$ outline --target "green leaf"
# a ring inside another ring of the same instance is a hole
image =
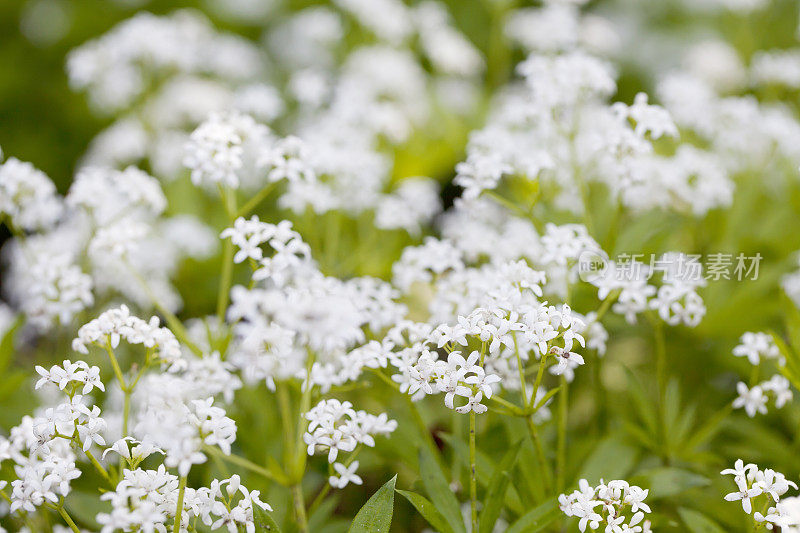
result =
[[[656,499],[673,496],[695,487],[706,486],[711,482],[705,477],[690,471],[672,467],[659,467],[637,474],[632,480],[633,483],[650,487],[649,498]]]
[[[453,533],[453,530],[442,515],[428,499],[421,495],[410,491],[406,491],[397,489],[396,491],[407,499],[427,522],[439,533]]]
[[[395,485],[397,476],[395,475],[376,492],[361,508],[354,519],[348,531],[354,533],[387,533],[391,525],[393,509]]]
[[[724,533],[724,530],[712,520],[700,512],[686,508],[679,508],[678,513],[690,533]]]
[[[464,525],[458,501],[450,488],[440,467],[428,450],[424,448],[420,450],[419,459],[419,468],[423,485],[430,499],[443,516],[454,531],[459,532],[465,531]]]
[[[523,441],[519,441],[511,446],[495,469],[490,482],[488,488],[484,503],[484,507],[480,517],[479,531],[482,533],[490,533],[498,519],[502,509],[505,498],[506,492],[510,483],[510,473],[513,468]]]
[[[253,510],[255,529],[256,533],[280,533],[280,529],[271,514],[257,505],[253,505]]]
[[[558,506],[557,498],[547,501],[525,514],[512,524],[506,533],[534,533],[542,530],[548,526],[560,516],[561,512]]]
[[[591,482],[595,482],[601,478],[610,479],[624,479],[633,466],[637,453],[635,448],[623,442],[617,437],[609,436],[599,442],[595,449],[587,459],[581,469],[581,477],[585,478]]]

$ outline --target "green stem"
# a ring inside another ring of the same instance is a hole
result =
[[[497,193],[492,190],[486,190],[482,193],[488,196],[495,200],[499,203],[520,216],[527,219],[531,216],[527,211],[511,201]]]
[[[566,456],[566,438],[568,407],[568,383],[562,374],[561,379],[561,389],[559,392],[559,410],[557,440],[557,454],[556,477],[556,487],[558,492],[563,491],[565,480]]]
[[[231,239],[225,239],[223,243],[223,253],[220,277],[221,280],[218,292],[216,311],[217,316],[220,323],[224,323],[225,319],[225,313],[227,309],[230,289],[232,283],[234,247]],[[235,192],[220,186],[219,190],[228,219],[229,224],[232,224],[236,218],[237,210]]]
[[[408,394],[400,393],[406,402],[413,422],[417,427],[418,431],[422,437],[423,442],[430,452],[440,465],[445,472],[447,470],[438,448],[427,426],[422,417],[416,404]],[[397,384],[386,376],[378,369],[372,369],[374,375],[376,375],[391,388],[399,393],[399,388]]]
[[[105,347],[109,357],[114,373],[119,385],[123,392],[126,390],[127,386],[124,377],[110,341],[107,341]]]
[[[552,484],[552,477],[548,463],[544,453],[543,447],[536,428],[531,416],[527,416],[526,421],[527,427],[536,452],[537,459],[543,478],[543,485],[546,493],[550,492]]]
[[[112,480],[108,472],[97,460],[89,450],[84,452],[87,457],[96,469],[101,475],[109,484],[111,487],[115,487],[116,485]]]
[[[507,409],[508,413],[515,416],[524,416],[524,411],[517,406],[510,402],[496,395],[494,395],[487,400],[498,403]]]
[[[62,504],[57,507],[59,513],[70,528],[74,533],[80,533],[79,529]]]
[[[291,486],[295,513],[297,520],[297,525],[299,533],[308,533],[308,525],[305,507],[303,497],[302,487],[300,483],[296,483]]]
[[[535,398],[528,400],[525,372],[520,355],[519,347],[515,332],[512,332],[512,336],[514,341],[515,352],[518,369],[523,407],[526,411],[530,402],[535,402]]]
[[[217,317],[220,323],[224,323],[226,310],[228,305],[228,301],[230,289],[232,283],[233,267],[234,245],[230,239],[226,239],[223,244],[223,253],[220,280],[221,280],[218,291],[216,311]]]
[[[611,291],[603,301],[597,311],[595,318],[593,322],[599,322],[604,316],[610,308],[612,304],[616,301],[619,296],[621,289],[616,289]]]
[[[284,460],[288,466],[291,462],[291,455],[294,449],[292,420],[290,399],[287,384],[283,382],[276,382],[276,389],[284,441]]]
[[[278,182],[273,182],[266,185],[241,207],[236,213],[234,218],[244,217],[250,214],[272,191],[276,187]]]
[[[471,411],[469,417],[469,442],[470,464],[470,500],[471,518],[472,526],[471,531],[478,533],[479,529],[477,507],[477,489],[476,466],[476,415],[474,411]]]
[[[325,484],[308,508],[308,514],[311,515],[319,506],[330,491],[331,487],[330,483],[326,482]],[[354,450],[343,463],[345,467],[350,466],[357,456],[362,448],[362,444],[360,442]]]
[[[205,446],[204,451],[230,463],[240,466],[252,472],[260,475],[267,479],[286,485],[288,483],[284,476],[275,473],[243,457],[233,454],[227,455],[217,448],[210,446]]]
[[[307,456],[306,448],[303,439],[303,435],[307,426],[306,424],[305,415],[311,408],[311,397],[313,389],[313,385],[311,381],[311,373],[315,359],[314,351],[308,350],[307,354],[305,387],[302,391],[299,410],[297,417],[296,437],[295,441],[296,451],[296,478],[298,482],[302,480],[306,466]]]
[[[655,341],[656,360],[657,380],[659,399],[660,405],[663,407],[665,401],[666,383],[666,351],[663,324],[657,317],[653,321]]]
[[[180,533],[181,527],[181,519],[183,508],[184,499],[187,480],[187,476],[181,476],[179,483],[179,490],[176,511],[173,528],[173,533]]]
[[[169,328],[180,342],[189,348],[196,356],[202,356],[202,350],[198,347],[188,338],[188,333],[179,318],[173,313],[159,302],[146,280],[132,267],[128,264],[128,269],[138,281],[149,298],[158,311],[163,315]]]
[[[549,345],[547,350],[541,355],[538,367],[537,374],[530,399],[529,401],[526,397],[526,409],[535,402],[536,397],[544,375],[544,370],[546,366],[547,359],[549,355]]]

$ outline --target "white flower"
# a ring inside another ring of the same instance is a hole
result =
[[[329,484],[335,488],[344,488],[349,483],[353,483],[357,485],[362,485],[362,480],[356,473],[359,465],[359,461],[353,461],[349,467],[337,462],[333,464],[334,470],[338,473],[338,477],[334,476],[329,476]]]
[[[733,408],[744,408],[748,416],[752,418],[757,413],[765,414],[767,410],[766,406],[767,398],[761,386],[756,385],[749,389],[744,382],[737,383],[737,392],[739,396],[733,401]]]
[[[762,494],[762,489],[755,486],[749,488],[746,480],[736,477],[735,480],[739,490],[735,492],[730,493],[725,496],[725,500],[730,501],[741,501],[743,510],[749,514],[752,512],[752,505],[750,499]]]

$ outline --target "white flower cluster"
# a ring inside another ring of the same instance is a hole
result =
[[[42,172],[29,163],[20,161],[12,157],[0,165],[0,215],[7,217],[13,226],[24,231],[30,231],[50,228],[56,223],[63,210],[62,201],[56,193],[55,187],[51,180]]]
[[[790,503],[781,499],[790,487],[797,490],[797,486],[793,481],[787,480],[784,474],[770,469],[761,470],[756,464],[750,463],[746,464],[739,458],[733,468],[722,470],[721,475],[733,475],[737,490],[726,495],[724,500],[731,501],[741,501],[742,508],[747,514],[751,514],[753,510],[753,499],[764,500],[764,513],[757,511],[753,514],[753,519],[759,527],[763,524],[767,529],[771,530],[777,527],[782,531],[790,531],[799,526],[800,522]]]
[[[95,388],[105,392],[105,388],[100,378],[100,368],[96,366],[90,366],[83,361],[77,361],[74,363],[66,359],[61,365],[54,365],[48,370],[41,366],[36,366],[36,371],[41,377],[35,385],[35,389],[38,389],[48,382],[57,385],[59,389],[63,391],[67,386],[74,387],[72,390],[81,389],[81,394],[87,394]]]
[[[342,463],[336,461],[340,452],[353,452],[360,443],[371,448],[375,446],[374,436],[391,434],[397,427],[397,422],[388,418],[385,413],[375,416],[361,410],[355,411],[350,402],[343,402],[333,399],[321,401],[303,416],[308,420],[308,426],[302,440],[307,446],[308,455],[314,455],[317,450],[327,451],[327,459],[339,476],[330,476],[329,483],[336,488],[342,488],[349,483],[362,484],[361,478],[355,474],[358,467],[358,461]]]
[[[772,397],[776,408],[780,409],[794,398],[789,380],[780,374],[775,372],[770,379],[758,383],[752,382],[749,387],[745,382],[737,382],[737,392],[738,396],[733,402],[734,409],[743,408],[749,417],[753,417],[757,414],[767,414],[767,401]],[[783,366],[785,362],[771,335],[763,332],[745,332],[740,339],[740,344],[733,348],[733,355],[739,357],[746,357],[750,363],[755,367],[754,371],[760,373],[764,366],[766,361],[773,361],[779,367]]]
[[[111,513],[98,513],[97,520],[101,525],[101,533],[110,533],[114,531],[167,531],[168,523],[174,521],[179,497],[179,477],[169,473],[162,464],[157,470],[123,470],[122,478],[114,491],[104,494],[101,498],[111,503]],[[231,533],[235,533],[242,528],[249,533],[256,532],[254,512],[256,506],[264,510],[272,510],[270,506],[260,500],[260,492],[256,490],[251,491],[241,484],[239,476],[235,475],[230,478],[222,480],[213,479],[209,487],[186,488],[183,497],[183,506],[181,516],[181,531],[198,518],[213,530],[225,528]]]
[[[624,480],[612,480],[605,484],[602,479],[596,487],[592,487],[584,478],[579,481],[579,488],[570,494],[561,494],[558,499],[560,508],[566,516],[579,518],[578,527],[581,532],[585,532],[588,525],[594,531],[604,525],[604,531],[608,533],[639,532],[643,533],[651,531],[649,520],[644,519],[646,513],[650,513],[651,509],[644,501],[650,491],[631,484]]]
[[[56,194],[54,185],[44,185],[45,175],[10,158],[3,166],[10,174],[1,180],[10,195],[19,177],[27,184],[16,191],[13,200],[18,210],[31,211],[37,203],[52,217],[46,225],[25,222],[21,211],[9,213],[11,228],[24,224],[21,228],[35,233],[16,236],[5,250],[9,262],[7,290],[9,300],[21,309],[34,327],[43,331],[57,324],[69,325],[75,315],[94,303],[96,295],[121,294],[143,307],[152,306],[155,297],[167,308],[174,309],[180,307],[180,298],[170,281],[184,257],[204,258],[212,254],[216,246],[208,229],[189,214],[165,219],[166,199],[157,180],[139,169],[131,167],[121,170],[88,166],[79,170],[67,194],[63,199]],[[32,196],[25,192],[35,189],[42,191]],[[26,178],[21,172],[27,168],[31,175]]]
[[[166,17],[160,17],[143,12],[118,25],[105,35],[74,50],[68,57],[67,68],[70,83],[74,88],[87,91],[93,105],[102,111],[111,112],[128,107],[148,89],[150,79],[176,72],[186,74],[208,74],[222,78],[246,80],[254,77],[261,72],[261,57],[255,46],[240,38],[230,35],[216,33],[203,15],[193,11],[183,10]]]
[[[65,393],[54,406],[45,408],[35,417],[25,416],[20,424],[12,429],[8,438],[0,438],[0,462],[10,459],[14,464],[15,479],[11,481],[10,510],[14,512],[21,510],[33,512],[42,505],[57,505],[71,492],[71,481],[82,475],[76,464],[76,457],[71,446],[88,453],[94,445],[105,446],[104,436],[107,426],[98,406],[93,404],[89,396],[82,396],[96,388],[104,392],[105,388],[99,377],[99,368],[90,366],[82,361],[64,361],[62,365],[54,365],[49,371],[38,365],[37,370],[41,377],[36,385],[37,389],[48,383],[55,385]]]
[[[636,323],[638,315],[650,309],[654,310],[665,323],[672,325],[683,324],[690,327],[697,327],[707,310],[702,298],[696,290],[706,284],[702,274],[701,266],[698,262],[690,263],[684,254],[670,252],[659,258],[658,262],[667,266],[663,270],[662,283],[658,287],[648,283],[652,277],[649,266],[633,259],[623,262],[608,261],[603,271],[591,277],[587,280],[598,288],[598,299],[604,300],[615,291],[616,301],[611,308],[613,312],[623,315],[630,324]]]
[[[249,259],[259,265],[252,275],[253,279],[257,281],[269,280],[269,282],[279,287],[286,285],[295,275],[308,275],[303,271],[313,267],[310,248],[298,233],[292,229],[292,222],[285,220],[276,225],[262,222],[255,215],[248,220],[241,217],[234,222],[234,226],[225,230],[221,234],[222,239],[229,237],[238,250],[234,256],[234,262],[239,264]],[[264,257],[263,244],[267,245],[275,252],[269,257]]]
[[[236,189],[241,185],[251,188],[257,187],[258,179],[254,174],[253,167],[258,154],[271,139],[271,132],[266,126],[259,124],[249,116],[238,112],[214,113],[192,133],[186,145],[186,154],[183,161],[184,165],[191,170],[191,177],[194,184],[209,187],[222,185]]]
[[[717,156],[687,143],[680,144],[678,127],[667,109],[649,103],[647,94],[639,93],[631,106],[620,102],[607,105],[606,100],[616,89],[613,71],[608,64],[582,50],[567,49],[556,54],[533,53],[516,69],[525,78],[525,86],[503,95],[484,129],[471,134],[466,161],[458,165],[455,183],[464,187],[463,198],[475,199],[485,191],[502,191],[504,175],[535,181],[556,191],[555,204],[578,214],[586,209],[583,193],[589,180],[605,184],[616,200],[631,210],[668,208],[701,216],[713,208],[727,206],[732,202],[733,185],[725,167]],[[667,138],[678,147],[671,156],[657,154],[652,141]],[[553,6],[554,12],[563,8]]]
[[[432,306],[433,313],[428,323],[402,321],[391,327],[381,341],[372,341],[348,353],[348,363],[357,375],[364,367],[378,371],[390,365],[394,368],[392,378],[402,392],[417,400],[427,395],[444,394],[444,405],[461,413],[485,413],[488,407],[481,402],[491,398],[499,385],[510,390],[520,389],[520,365],[538,359],[543,366],[549,364],[550,373],[572,381],[575,369],[584,363],[583,357],[572,351],[574,345],[587,345],[601,354],[605,351],[606,332],[593,318],[587,322],[565,305],[556,307],[539,300],[546,278],[545,273],[531,269],[523,260],[466,269],[455,254],[457,268],[436,283],[441,301]],[[536,381],[534,404],[538,410],[546,393]],[[444,241],[431,240],[422,248],[435,249],[439,244],[453,248]],[[545,408],[536,418],[543,421],[548,416]],[[420,254],[420,261],[430,260],[430,255]]]
[[[258,268],[253,272],[253,288],[233,287],[228,317],[234,324],[234,343],[230,361],[249,380],[266,380],[271,389],[276,379],[306,378],[309,352],[315,354],[310,374],[311,383],[322,387],[323,392],[358,377],[361,368],[354,368],[346,359],[347,352],[366,341],[366,330],[379,331],[395,323],[406,314],[405,307],[393,301],[400,294],[387,283],[368,277],[346,280],[324,276],[313,261],[308,247],[286,220],[274,226],[254,219],[238,219],[233,227],[223,231],[223,237],[230,237],[239,249],[235,257],[236,261],[253,260]],[[275,251],[271,257],[264,257],[263,243]]]
[[[204,399],[192,400],[186,402],[167,405],[160,402],[147,405],[139,414],[138,421],[133,431],[134,435],[148,436],[165,454],[164,465],[177,468],[181,476],[187,475],[193,464],[203,464],[207,458],[202,450],[204,446],[218,446],[226,456],[231,453],[231,446],[236,438],[236,423],[226,415],[224,408],[213,405],[214,397]]]
[[[127,306],[123,305],[118,308],[108,310],[79,329],[78,335],[72,342],[72,348],[79,353],[88,354],[88,345],[93,345],[103,348],[117,348],[121,340],[133,345],[141,344],[151,352],[172,371],[185,368],[187,362],[183,359],[181,347],[174,334],[168,329],[160,326],[159,318],[154,316],[149,321],[145,321],[131,314]]]
[[[403,229],[415,237],[421,233],[423,225],[429,223],[441,210],[441,202],[438,195],[438,184],[432,180],[425,178],[410,178],[402,181],[395,190],[383,197],[375,208],[375,226],[384,229]]]

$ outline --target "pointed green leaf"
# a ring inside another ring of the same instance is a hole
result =
[[[506,533],[535,533],[544,529],[557,519],[561,514],[558,504],[557,499],[551,499],[530,511],[513,523]]]
[[[421,449],[419,455],[419,468],[423,485],[430,499],[454,531],[461,532],[465,531],[459,504],[444,475],[438,464],[427,449]]]
[[[280,533],[280,529],[270,513],[257,505],[253,505],[253,512],[255,528],[255,533]]]
[[[422,495],[409,491],[405,491],[397,489],[396,491],[407,499],[427,522],[439,533],[453,533],[453,530],[442,515],[430,501]]]
[[[482,533],[490,533],[498,519],[502,509],[507,489],[510,483],[510,474],[516,461],[521,445],[523,441],[519,441],[511,447],[497,466],[488,487],[484,503],[484,507],[480,517],[480,526],[479,531]]]
[[[690,533],[724,533],[724,530],[712,520],[700,512],[686,508],[679,508],[678,512],[682,520]]]
[[[388,533],[392,521],[394,497],[395,485],[397,476],[395,475],[374,494],[362,507],[357,514],[348,531],[352,533]]]

